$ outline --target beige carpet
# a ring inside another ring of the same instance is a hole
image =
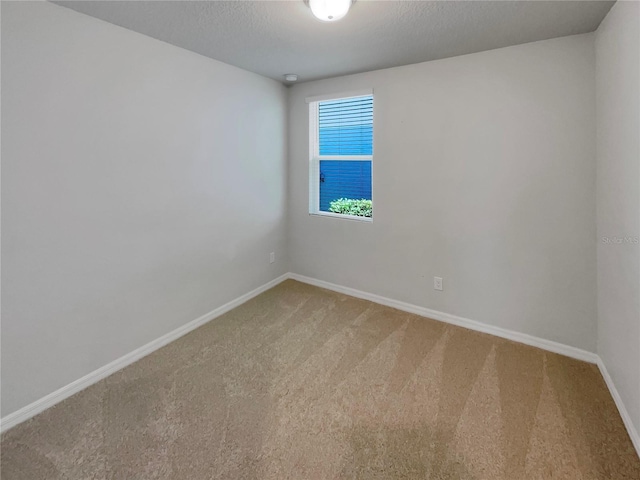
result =
[[[6,433],[2,439],[2,479],[333,479],[381,479],[404,478],[454,480],[507,479],[640,479],[640,463],[597,367],[519,344],[445,324],[289,280],[201,328]]]

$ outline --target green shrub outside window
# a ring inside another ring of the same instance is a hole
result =
[[[357,216],[366,217],[372,217],[372,201],[365,199],[353,199],[341,198],[330,202],[329,211],[333,213]]]

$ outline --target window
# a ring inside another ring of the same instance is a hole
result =
[[[308,99],[310,114],[310,196],[309,213],[315,214],[344,217],[365,220],[372,220],[372,166],[373,144],[373,98],[372,91],[338,97]]]

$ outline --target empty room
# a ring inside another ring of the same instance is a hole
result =
[[[1,1],[1,403],[0,476],[1,480],[292,479],[567,480],[640,480],[640,1],[433,1],[383,0],[83,1]]]

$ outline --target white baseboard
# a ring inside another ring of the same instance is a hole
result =
[[[438,311],[395,300],[343,286],[293,273],[287,273],[259,287],[151,342],[28,405],[0,419],[0,431],[4,432],[36,415],[78,392],[142,358],[210,321],[218,317],[289,278],[305,283],[366,300],[436,320],[504,338],[591,363],[597,364],[616,404],[627,430],[636,449],[640,456],[640,437],[604,364],[597,354],[559,343]]]
[[[204,315],[123,356],[71,383],[14,412],[6,416],[0,420],[0,431],[3,432],[25,421],[80,391],[94,384],[110,375],[174,341],[195,329],[218,317],[289,278],[289,274],[284,274],[279,277],[227,303]]]
[[[596,353],[518,332],[490,325],[473,320],[395,300],[370,293],[292,273],[288,277],[298,281],[377,303],[404,311],[447,323],[496,336],[543,349],[548,351],[591,363],[597,363],[598,357]]]
[[[618,391],[602,359],[598,357],[597,365],[614,400],[633,444],[639,456],[640,456],[640,434],[634,425]]]
[[[597,354],[556,342],[486,324],[465,318],[391,299],[374,294],[293,273],[289,273],[289,278],[305,283],[366,300],[436,320],[504,338],[552,352],[594,364],[598,366],[617,407],[634,446],[640,457],[640,437],[616,388],[603,362]]]

